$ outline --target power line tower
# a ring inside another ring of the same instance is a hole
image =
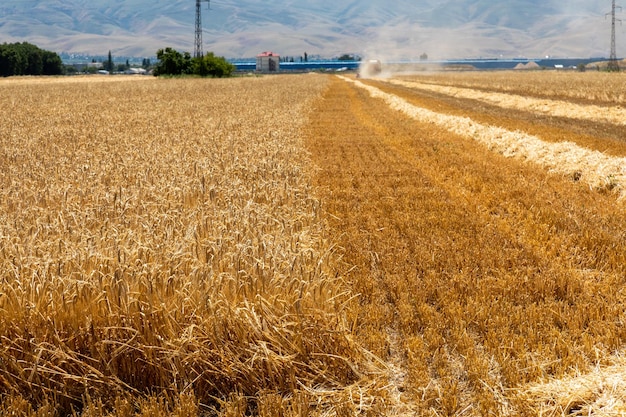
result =
[[[605,16],[611,15],[611,21],[612,25],[611,34],[611,48],[609,61],[608,66],[608,71],[619,71],[619,65],[617,61],[616,50],[615,32],[616,22],[621,22],[621,20],[616,18],[616,9],[622,10],[622,6],[616,6],[615,1],[616,0],[612,0],[612,9],[611,13],[607,13]]]
[[[195,30],[195,40],[194,57],[200,58],[203,56],[202,37],[202,30],[201,9],[201,2],[206,1],[209,5],[210,9],[210,0],[196,0],[196,7]]]

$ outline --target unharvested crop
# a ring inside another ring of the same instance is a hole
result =
[[[370,371],[370,357],[350,338],[352,293],[331,266],[335,259],[332,243],[326,238],[320,203],[311,190],[309,164],[298,134],[309,102],[324,89],[326,78],[305,75],[288,78],[253,78],[233,80],[168,80],[133,78],[91,78],[39,80],[4,80],[0,85],[0,202],[0,396],[3,410],[31,413],[105,415],[113,409],[118,415],[195,414],[212,410],[229,416],[251,412],[316,413],[355,406],[349,399]]]

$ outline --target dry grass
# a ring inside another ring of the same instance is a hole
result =
[[[544,397],[530,396],[530,387],[547,380],[566,380],[577,371],[583,372],[612,363],[614,353],[624,347],[623,279],[625,272],[624,206],[607,190],[592,190],[569,177],[551,173],[533,163],[491,152],[480,142],[426,117],[413,119],[356,84],[337,79],[316,111],[316,123],[309,125],[308,144],[322,170],[316,179],[330,222],[339,235],[346,274],[361,297],[359,340],[399,370],[396,378],[390,380],[392,392],[408,415],[536,415],[547,406]],[[438,99],[434,97],[427,107],[435,107]]]
[[[626,110],[618,106],[601,106],[590,104],[579,104],[561,100],[555,100],[544,98],[535,98],[511,94],[501,93],[450,86],[443,86],[410,81],[390,80],[391,83],[448,95],[455,97],[470,99],[488,103],[512,110],[526,111],[558,117],[612,123],[618,125],[626,125]]]
[[[532,404],[538,404],[538,415],[545,416],[594,416],[598,417],[626,415],[626,368],[623,356],[617,356],[612,366],[596,366],[586,373],[579,373],[562,379],[554,379],[541,383],[533,384],[526,388],[523,393],[526,401]]]
[[[0,271],[0,392],[3,410],[21,415],[142,415],[196,415],[209,412],[222,415],[314,415],[345,409],[367,410],[373,407],[369,374],[378,371],[369,355],[352,341],[351,292],[341,277],[334,275],[335,256],[309,182],[309,163],[299,138],[299,126],[306,121],[307,105],[325,88],[325,77],[303,75],[294,77],[227,80],[168,80],[137,78],[106,78],[3,81],[0,85]]]
[[[500,92],[519,95],[521,96],[565,100],[575,100],[585,103],[593,103],[609,105],[622,105],[626,99],[625,73],[613,73],[590,71],[582,73],[569,71],[471,71],[469,72],[429,73],[402,78],[432,84],[477,89],[489,92]]]
[[[597,151],[582,148],[573,143],[565,142],[552,143],[543,141],[537,137],[520,132],[513,132],[500,128],[474,122],[470,118],[446,115],[414,106],[399,97],[386,93],[376,88],[356,81],[357,85],[367,90],[373,97],[381,98],[392,107],[423,123],[432,123],[459,135],[474,139],[486,145],[489,149],[510,157],[517,157],[544,166],[552,172],[556,172],[586,183],[593,188],[601,190],[616,190],[623,198],[623,191],[626,185],[626,158],[609,156]]]

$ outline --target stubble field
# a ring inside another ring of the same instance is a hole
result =
[[[604,415],[624,411],[624,376],[626,244],[624,186],[626,147],[622,104],[626,91],[623,74],[537,72],[428,74],[372,80],[312,74],[225,80],[125,78],[0,79],[0,413],[26,416],[377,415]]]

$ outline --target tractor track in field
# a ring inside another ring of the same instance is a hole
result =
[[[303,135],[317,172],[313,181],[344,266],[338,274],[345,276],[360,301],[357,336],[361,343],[388,364],[388,397],[391,402],[388,415],[509,415],[536,410],[519,395],[522,387],[547,377],[561,377],[573,368],[585,369],[602,348],[607,353],[620,348],[624,340],[617,334],[626,294],[613,291],[625,274],[626,236],[617,233],[626,218],[613,193],[593,191],[566,177],[551,174],[532,165],[488,151],[482,144],[427,121],[412,119],[355,84],[333,76],[330,86],[314,109]],[[449,100],[408,92],[404,93],[427,108],[453,108]],[[592,343],[582,343],[589,331],[596,332]],[[562,323],[580,323],[562,333]],[[384,86],[385,91],[402,91],[396,86]]]

